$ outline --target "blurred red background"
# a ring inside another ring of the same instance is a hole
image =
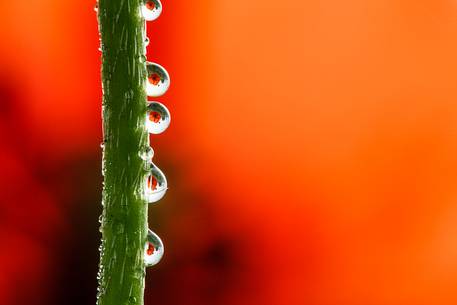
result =
[[[146,304],[250,305],[457,305],[457,131],[457,2],[448,0],[369,0],[199,1],[163,0],[164,12],[158,20],[148,25],[149,39],[148,58],[165,66],[172,76],[172,89],[160,100],[172,111],[173,123],[165,134],[151,138],[157,164],[168,175],[170,190],[162,203],[150,211],[150,225],[163,239],[167,248],[164,260],[147,274]],[[95,304],[99,239],[98,224],[101,193],[101,96],[97,25],[92,0],[74,1],[41,0],[0,2],[0,165],[0,303],[6,305]]]

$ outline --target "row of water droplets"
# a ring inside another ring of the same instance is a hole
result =
[[[161,199],[165,194],[167,190],[167,181],[165,175],[152,161],[154,154],[153,148],[149,147],[139,155],[147,164],[149,173],[145,183],[145,194],[146,200],[150,203],[155,203]],[[146,88],[146,94],[150,97],[158,97],[163,95],[168,89],[170,85],[170,77],[166,70],[159,64],[147,61],[146,64],[147,73]],[[148,101],[147,110],[145,120],[145,126],[148,132],[152,134],[159,134],[166,130],[170,124],[171,118],[169,111],[164,105],[156,101]],[[145,266],[152,266],[158,263],[161,259],[164,253],[164,248],[163,243],[159,237],[152,230],[148,229],[147,240],[145,244],[144,255]],[[162,11],[162,3],[158,0],[144,0],[141,10],[142,15],[146,21],[152,21],[158,18]],[[146,37],[145,44],[147,46],[150,40]]]

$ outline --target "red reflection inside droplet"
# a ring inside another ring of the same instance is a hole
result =
[[[157,123],[161,120],[161,116],[160,113],[159,113],[155,111],[151,111],[149,114],[149,120],[155,123]]]
[[[152,255],[154,253],[155,249],[153,245],[154,244],[148,243],[148,248],[146,252],[147,252],[147,255]]]
[[[157,179],[153,176],[152,175],[148,177],[148,181],[147,182],[148,188],[152,190],[156,190],[157,188],[157,183],[158,185]]]
[[[147,9],[151,10],[155,9],[155,3],[152,1],[147,1],[145,4],[145,5]]]
[[[148,80],[152,85],[157,85],[161,80],[160,76],[156,73],[151,73],[153,74],[149,75]]]

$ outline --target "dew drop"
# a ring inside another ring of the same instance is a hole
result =
[[[94,11],[97,12],[98,12],[99,8],[99,5],[97,0],[96,3],[94,7]]]
[[[151,161],[154,155],[154,151],[151,146],[147,146],[145,149],[141,150],[139,154],[140,158],[144,160],[145,161]]]
[[[158,0],[144,0],[144,3],[142,7],[142,14],[145,20],[148,21],[152,21],[158,18],[160,15],[162,11],[162,5],[160,1]]]
[[[163,198],[167,190],[167,181],[165,176],[161,170],[151,162],[150,165],[150,172],[146,180],[145,190],[146,200],[150,203],[154,203],[158,201]]]
[[[170,85],[170,80],[168,72],[164,68],[158,64],[150,62],[146,63],[148,77],[147,78],[146,89],[147,95],[153,97],[157,97],[163,95],[168,89]]]
[[[156,102],[152,102],[148,104],[148,109],[146,119],[146,126],[149,133],[154,134],[159,134],[166,130],[170,124],[171,118],[170,114],[167,108],[163,104]]]
[[[123,234],[124,232],[124,225],[121,223],[119,223],[115,228],[115,233],[118,234]]]
[[[148,37],[146,37],[144,41],[144,54],[147,54],[147,46],[148,46],[150,41]],[[141,62],[143,62],[147,61],[145,60],[143,61]]]
[[[147,241],[145,247],[145,251],[144,255],[145,265],[149,267],[155,265],[160,261],[163,256],[164,252],[164,247],[162,242],[160,238],[154,232],[149,229],[148,230]]]

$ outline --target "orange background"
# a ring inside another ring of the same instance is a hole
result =
[[[149,37],[148,58],[165,66],[172,77],[172,88],[160,99],[172,112],[172,125],[163,135],[151,137],[156,162],[169,178],[170,190],[160,205],[150,209],[150,225],[165,241],[166,254],[160,265],[147,271],[146,305],[191,305],[457,305],[457,71],[457,2],[448,0],[370,0],[199,1],[163,0],[164,12],[158,20],[148,24]],[[6,305],[95,304],[101,180],[100,165],[101,119],[100,56],[93,0],[73,1],[41,0],[0,2],[0,165],[0,303]]]

